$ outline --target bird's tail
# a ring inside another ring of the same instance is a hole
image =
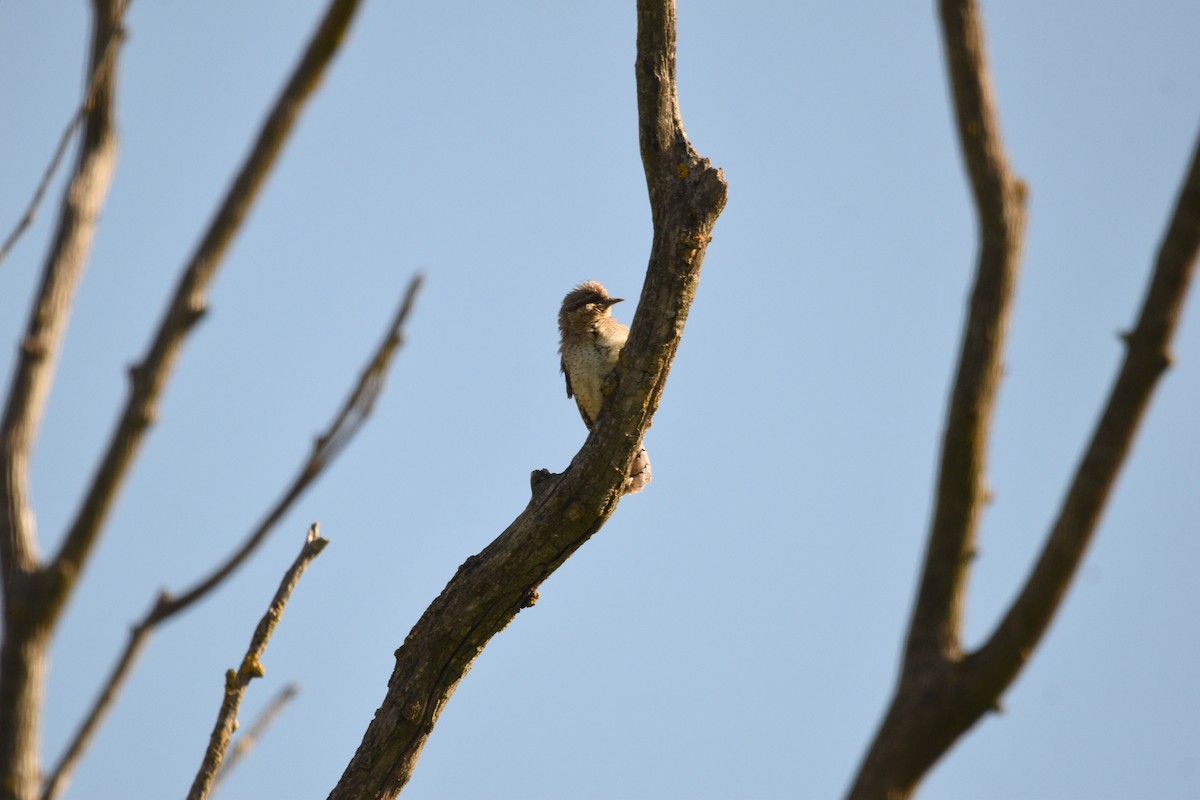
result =
[[[641,492],[651,481],[651,466],[646,449],[641,447],[633,462],[624,487],[624,494],[631,494]]]

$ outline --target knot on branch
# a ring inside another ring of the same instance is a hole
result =
[[[43,359],[48,355],[49,347],[45,336],[40,335],[24,337],[21,342],[21,349],[22,355],[30,359]]]
[[[193,296],[183,305],[179,308],[180,322],[180,327],[183,332],[189,331],[193,327],[208,313],[207,304],[202,296]]]
[[[262,678],[265,674],[265,669],[259,660],[251,654],[247,654],[238,671],[237,676],[240,680],[248,681],[254,678]]]
[[[1172,365],[1172,358],[1163,342],[1162,337],[1148,334],[1139,328],[1132,331],[1124,331],[1120,333],[1120,337],[1130,355],[1137,353],[1153,374],[1160,374],[1166,371]]]
[[[530,475],[531,493],[536,495],[541,487],[545,485],[550,478],[554,477],[555,474],[546,469],[541,469],[533,470]]]
[[[402,717],[406,720],[414,723],[418,721],[422,715],[423,706],[420,700],[415,698],[405,702],[400,711]]]
[[[620,381],[619,371],[615,369],[604,377],[601,387],[601,392],[602,396],[606,397],[613,393],[619,385]]]
[[[727,197],[727,186],[722,169],[712,167],[710,159],[700,159],[693,171],[696,175],[691,182],[690,203],[694,213],[704,216],[711,215],[713,220],[720,214],[724,207]]]

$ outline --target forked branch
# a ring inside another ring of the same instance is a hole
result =
[[[242,223],[301,112],[340,45],[357,8],[359,0],[332,0],[314,35],[262,127],[254,145],[182,275],[145,358],[131,370],[129,396],[97,471],[54,559],[51,574],[55,581],[48,594],[48,603],[57,611],[69,592],[73,576],[78,574],[94,543],[119,488],[156,413],[156,407],[185,338],[206,309],[206,293],[227,248]]]
[[[89,257],[101,207],[107,195],[115,165],[117,145],[114,121],[114,103],[117,48],[114,43],[119,39],[119,3],[98,1],[95,5],[90,62],[93,78],[89,87],[77,161],[60,206],[55,233],[41,273],[41,279],[21,344],[18,360],[8,392],[0,430],[0,552],[8,606],[26,602],[13,594],[10,584],[15,573],[32,574],[38,567],[38,549],[33,528],[33,512],[28,495],[29,461],[49,393],[75,295]]]
[[[33,798],[36,794],[40,773],[40,732],[47,648],[57,609],[46,601],[47,578],[41,564],[29,487],[30,458],[45,409],[76,291],[88,260],[101,206],[107,194],[115,164],[114,95],[120,4],[114,0],[94,0],[89,65],[95,79],[81,134],[76,165],[63,196],[52,241],[41,274],[0,419],[0,590],[3,594],[3,622],[0,649],[0,789],[6,797]]]
[[[619,502],[625,477],[658,402],[689,309],[711,230],[724,204],[726,187],[720,172],[696,154],[688,142],[679,117],[675,79],[675,7],[672,0],[642,0],[638,3],[637,88],[642,151],[654,221],[654,240],[641,299],[618,368],[619,379],[586,443],[563,474],[538,473],[529,506],[482,553],[467,559],[436,600],[429,606],[398,651],[387,694],[330,799],[393,798],[409,780],[424,744],[460,680],[483,648],[520,610],[535,603],[539,585],[605,523]]]
[[[933,525],[899,681],[890,706],[850,790],[851,798],[907,798],[934,763],[1001,698],[1042,638],[1076,572],[1159,377],[1169,364],[1169,347],[1192,275],[1200,241],[1200,141],[1160,249],[1138,324],[1128,337],[1125,358],[1098,424],[1033,571],[993,634],[977,652],[963,655],[960,648],[961,606],[973,544],[975,521],[984,492],[982,485],[983,452],[998,371],[1007,305],[1015,269],[1021,227],[1023,188],[1005,167],[990,108],[978,10],[972,0],[942,0],[942,22],[961,140],[979,211],[982,240],[976,281],[945,434]]]
[[[1194,273],[1200,241],[1200,138],[1156,258],[1154,271],[1134,330],[1123,337],[1127,346],[1124,359],[1103,411],[1037,561],[1020,592],[998,626],[972,660],[972,669],[982,683],[997,696],[1010,684],[1046,630],[1076,572],[1144,416],[1156,384],[1171,362],[1170,347]]]
[[[100,692],[44,785],[41,800],[54,800],[61,795],[71,775],[124,684],[154,629],[202,599],[219,586],[254,553],[314,481],[333,461],[366,421],[383,386],[389,364],[404,342],[404,328],[424,278],[419,273],[411,281],[386,334],[328,428],[316,438],[312,450],[292,482],[242,544],[219,565],[190,588],[176,595],[162,593],[140,621],[131,627],[125,647]]]

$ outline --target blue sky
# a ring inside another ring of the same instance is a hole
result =
[[[287,681],[302,693],[222,790],[224,797],[323,797],[336,781],[384,692],[394,649],[461,562],[492,540],[527,503],[529,470],[564,468],[586,435],[557,371],[555,313],[563,293],[588,277],[636,299],[649,253],[650,223],[635,128],[633,3],[368,4],[223,266],[207,317],[188,343],[154,428],[57,636],[44,735],[50,763],[157,589],[187,585],[238,542],[293,474],[379,338],[412,271],[429,276],[385,394],[361,437],[218,596],[159,631],[73,785],[73,797],[160,797],[187,791],[215,716],[223,683],[313,519],[332,542],[298,586],[242,711],[245,722]],[[542,587],[541,599],[487,647],[441,716],[406,798],[827,798],[843,792],[889,698],[930,510],[936,451],[975,248],[975,224],[952,130],[933,4],[680,2],[679,72],[683,119],[696,148],[724,169],[730,189],[662,405],[647,439],[656,479]],[[1046,530],[1121,357],[1118,332],[1131,324],[1200,124],[1200,4],[984,3],[1004,141],[1031,191],[1028,231],[989,463],[995,501],[985,512],[967,616],[968,642],[980,641],[1017,588]],[[1200,796],[1199,536],[1200,301],[1192,298],[1161,386],[1088,558],[1049,635],[995,715],[974,729],[926,779],[921,798],[1180,798]],[[119,167],[75,312],[33,469],[42,550],[62,535],[123,398],[125,368],[143,353],[168,292],[321,10],[317,2],[220,2],[134,3],[121,67]],[[83,9],[7,3],[0,12],[1,224],[15,222],[78,98],[87,21]],[[16,343],[49,234],[61,180],[21,245],[0,268],[0,340]],[[0,348],[0,374],[11,372],[13,345]]]

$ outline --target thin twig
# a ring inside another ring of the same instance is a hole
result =
[[[277,523],[315,479],[343,450],[365,423],[383,387],[388,368],[394,355],[403,343],[403,328],[412,309],[416,294],[423,282],[423,275],[417,274],[413,278],[383,340],[328,429],[314,440],[312,452],[293,482],[243,544],[209,575],[177,597],[164,600],[147,621],[152,625],[175,615],[203,597],[236,570],[261,543]]]
[[[93,738],[100,723],[112,706],[120,689],[124,685],[152,630],[144,620],[130,628],[126,645],[99,694],[60,759],[44,782],[41,795],[42,800],[56,800],[65,789],[80,759]],[[154,610],[166,600],[161,595],[146,617],[153,617]]]
[[[205,577],[175,597],[163,591],[140,621],[131,627],[126,645],[104,685],[58,762],[45,781],[41,800],[54,800],[61,795],[74,770],[131,671],[138,656],[155,628],[200,600],[222,583],[257,549],[305,491],[353,438],[367,418],[382,388],[388,368],[404,341],[404,328],[424,278],[418,273],[412,279],[384,337],[328,428],[315,441],[312,450],[292,482],[241,545]]]
[[[276,694],[246,731],[238,737],[213,780],[210,797],[237,766],[253,749],[284,708],[294,699],[298,692],[298,685],[288,684]]]
[[[124,37],[122,23],[127,13],[131,0],[125,0],[118,9],[100,58],[94,65],[80,105],[63,131],[50,161],[23,214],[0,247],[0,263],[2,263],[16,243],[35,219],[37,210],[51,181],[67,150],[75,131],[85,121],[100,90],[102,83],[115,60],[115,54]]]
[[[319,536],[319,525],[313,524],[308,533],[303,548],[285,575],[267,611],[258,624],[238,670],[229,669],[226,673],[223,701],[200,767],[188,795],[188,800],[202,800],[208,796],[237,723],[237,713],[250,681],[265,674],[261,659],[271,635],[280,618],[292,592],[309,563],[325,548],[329,541]]]
[[[145,358],[131,370],[130,394],[96,473],[51,565],[50,574],[58,578],[47,593],[48,603],[57,610],[65,600],[72,584],[71,576],[78,575],[97,538],[113,500],[156,413],[156,406],[187,335],[206,310],[206,291],[228,247],[277,158],[307,100],[311,96],[342,41],[359,4],[358,0],[333,0],[287,84],[266,119],[254,145],[182,275]]]

